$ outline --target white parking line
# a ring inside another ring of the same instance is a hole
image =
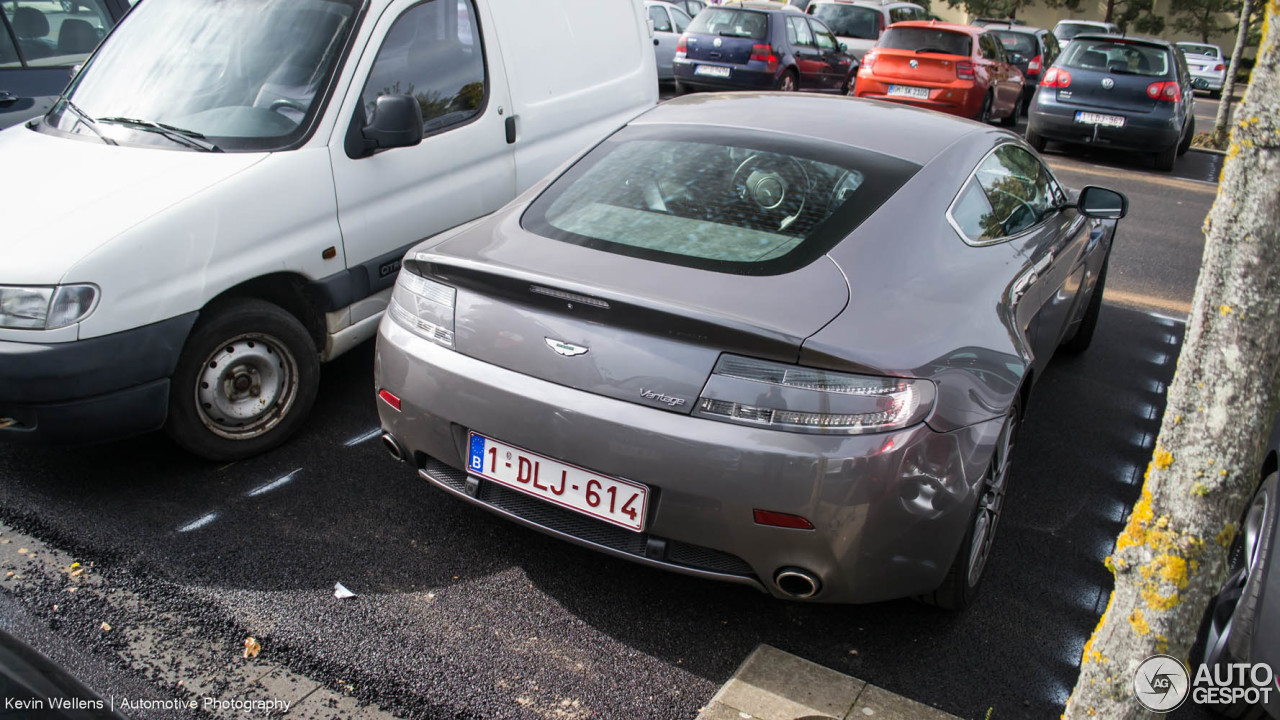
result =
[[[352,447],[363,443],[378,436],[381,432],[381,427],[376,427],[371,430],[347,440],[344,444],[347,447]]]
[[[269,492],[286,484],[292,480],[303,468],[298,468],[291,472],[266,484],[260,486],[246,493],[246,497],[254,497]]]
[[[188,524],[179,528],[177,532],[189,532],[198,529],[207,525],[217,518],[217,512],[211,512]]]

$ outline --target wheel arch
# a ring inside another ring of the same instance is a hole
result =
[[[324,317],[325,299],[323,293],[312,281],[298,273],[288,272],[279,272],[260,276],[242,282],[223,291],[209,300],[200,312],[205,313],[218,306],[237,299],[257,299],[277,305],[295,317],[307,330],[318,352],[324,348],[326,333]]]

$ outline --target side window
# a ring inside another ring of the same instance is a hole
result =
[[[676,34],[677,33],[683,33],[691,22],[691,18],[684,12],[675,7],[670,10]]]
[[[808,24],[804,18],[794,17],[786,18],[788,34],[788,38],[793,45],[807,47],[811,47],[815,45],[812,33]]]
[[[1039,160],[1022,148],[1011,144],[1001,146],[986,157],[958,196],[950,211],[951,218],[970,242],[986,243],[1019,234],[1039,224],[1062,198],[1057,184]]]
[[[0,24],[0,68],[13,67],[20,67],[21,65],[15,44],[6,27]],[[0,12],[3,12],[2,7],[0,4]]]
[[[913,19],[922,21],[928,19],[928,14],[923,8],[917,7],[912,8],[912,13]]]
[[[102,0],[70,0],[66,2],[47,2],[39,0],[16,0],[0,4],[0,9],[7,17],[22,56],[29,67],[48,67],[71,66],[84,60],[104,36],[111,23]],[[10,38],[0,39],[0,65],[17,65],[17,56]]]
[[[820,23],[815,21],[813,24],[814,37],[818,48],[824,51],[833,51],[838,49],[838,42],[835,37],[824,27]]]
[[[1048,33],[1041,37],[1044,44],[1045,52],[1042,64],[1043,68],[1048,68],[1056,59],[1060,52],[1060,46],[1055,35]]]
[[[997,60],[997,58],[990,34],[983,34],[979,36],[979,47],[981,55],[984,59],[991,60]]]
[[[889,21],[891,24],[895,22],[912,20],[913,18],[910,8],[904,7],[891,8],[889,12]]]
[[[666,32],[672,32],[672,27],[665,8],[656,5],[648,7],[648,14],[650,19],[653,23],[655,31]]]
[[[377,97],[388,94],[408,94],[415,98],[421,107],[424,123],[424,136],[467,121],[482,112],[487,94],[487,77],[480,37],[471,0],[428,0],[410,8],[397,18],[383,41],[362,94],[366,118],[372,117]]]

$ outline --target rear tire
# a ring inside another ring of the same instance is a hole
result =
[[[674,95],[678,97],[687,94],[694,92],[694,89],[678,80],[673,80],[674,90]]]
[[[1034,131],[1030,126],[1027,127],[1025,138],[1027,143],[1038,153],[1043,153],[1047,145],[1047,141],[1039,133]]]
[[[969,521],[969,526],[943,583],[934,591],[918,598],[923,602],[950,610],[963,610],[972,605],[977,596],[985,567],[989,559],[1008,486],[1011,455],[1015,447],[1021,420],[1020,396],[1009,411],[996,444],[988,470],[984,475],[979,497]]]
[[[989,124],[991,120],[991,114],[992,96],[989,92],[984,98],[975,120],[984,124]]]
[[[1178,150],[1180,142],[1170,147],[1166,150],[1154,154],[1153,161],[1155,169],[1165,172],[1171,172],[1179,155]]]
[[[1220,100],[1222,96],[1222,90],[1214,90],[1209,92],[1209,98],[1216,100]]]
[[[1000,121],[1000,125],[1003,127],[1014,127],[1017,125],[1020,115],[1021,104],[1020,101],[1015,101],[1009,115]]]
[[[783,92],[795,92],[799,90],[799,82],[798,77],[794,70],[787,69],[779,79],[776,89]]]
[[[194,454],[215,461],[234,461],[262,453],[281,445],[301,427],[316,398],[320,369],[315,343],[302,323],[278,306],[258,299],[240,299],[205,309],[184,347],[170,386],[169,413],[165,428],[176,443]]]
[[[1084,314],[1073,335],[1062,343],[1059,348],[1060,352],[1068,354],[1081,354],[1089,348],[1096,328],[1101,308],[1109,264],[1109,256],[1104,262],[1094,287]]]
[[[1184,137],[1178,146],[1177,155],[1181,156],[1188,152],[1191,146],[1192,140],[1195,134],[1195,120],[1193,116],[1190,120],[1188,129]]]

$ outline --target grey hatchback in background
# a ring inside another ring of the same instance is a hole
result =
[[[386,447],[435,485],[518,522],[616,556],[693,575],[745,584],[784,597],[829,602],[867,602],[914,595],[946,607],[965,607],[975,597],[1003,506],[1010,456],[1031,386],[1058,347],[1085,350],[1096,326],[1114,227],[1128,203],[1120,193],[1089,187],[1074,201],[1026,144],[1008,132],[926,111],[836,97],[741,93],[677,98],[642,115],[500,212],[426,241],[407,254],[379,334],[375,374]]]

